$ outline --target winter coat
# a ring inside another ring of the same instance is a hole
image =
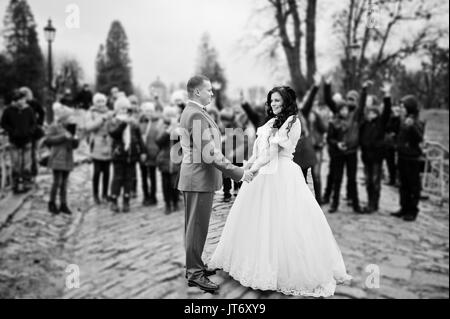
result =
[[[111,121],[107,119],[107,113],[109,110],[106,106],[102,107],[96,106],[92,106],[87,114],[85,126],[86,132],[90,133],[89,142],[90,154],[92,159],[99,160],[107,161],[111,160],[112,152],[112,139],[108,132],[110,124],[111,126]]]
[[[127,128],[127,123],[114,119],[109,128],[109,133],[112,138],[112,162],[132,163],[136,163],[140,158],[140,154],[146,154],[146,150],[140,131],[139,126],[135,124],[131,124],[131,141],[129,149],[125,151],[125,145],[122,138],[124,130]]]
[[[383,113],[372,121],[364,120],[361,126],[360,131],[360,142],[362,153],[362,160],[366,163],[370,161],[377,161],[381,162],[384,156],[385,144],[385,137],[386,128],[389,118],[391,110],[391,99],[387,97],[384,100],[384,106]]]
[[[384,141],[385,143],[385,149],[397,149],[397,139],[401,124],[401,117],[399,116],[391,116],[386,126],[386,132]]]
[[[401,125],[397,140],[398,152],[399,158],[415,160],[419,160],[423,156],[423,152],[419,144],[422,143],[424,134],[425,126],[424,122],[417,119],[416,118],[411,126],[407,126],[404,122]]]
[[[67,131],[63,125],[56,123],[58,124],[53,124],[49,127],[48,132],[43,143],[50,148],[50,156],[48,162],[48,167],[54,170],[71,171],[74,167],[74,161],[73,150],[77,148],[79,143],[78,139],[70,138],[65,136]]]
[[[424,138],[425,124],[424,122],[418,119],[419,111],[419,105],[417,100],[413,95],[409,95],[404,97],[401,101],[404,105],[407,112],[406,116],[413,119],[414,123],[409,126],[405,124],[405,121],[402,121],[397,139],[398,153],[399,158],[414,160],[422,159],[423,155],[423,152],[420,146]]]
[[[364,119],[364,112],[367,95],[367,88],[363,88],[359,103],[359,105],[355,111],[349,113],[348,118],[342,118],[339,114],[335,103],[334,107],[332,102],[328,101],[330,108],[335,114],[335,118],[330,123],[328,131],[327,141],[329,145],[329,150],[330,156],[342,156],[358,152],[360,127]],[[337,145],[341,142],[345,143],[346,147],[346,150],[340,150]]]
[[[145,127],[145,129],[141,129],[141,133],[143,136],[143,140],[145,145],[147,156],[146,165],[154,167],[157,166],[157,157],[160,150],[159,146],[156,142],[156,139],[162,130],[162,126],[159,120],[154,120],[149,122]],[[151,126],[147,132],[147,125]]]
[[[325,86],[325,101],[330,109],[335,115],[336,119],[330,123],[330,126],[336,125],[334,128],[328,128],[328,132],[336,133],[336,136],[341,134],[336,132],[337,129],[345,129],[345,133],[343,137],[339,142],[344,142],[347,147],[346,151],[342,151],[337,148],[337,144],[330,146],[330,154],[338,155],[343,155],[355,153],[357,152],[359,143],[359,135],[360,127],[364,119],[364,109],[366,105],[367,93],[367,88],[363,88],[359,101],[359,105],[353,112],[349,106],[350,112],[346,120],[347,124],[343,126],[340,122],[345,119],[339,118],[339,107],[333,100],[331,97],[331,86],[327,83]]]
[[[306,100],[302,108],[299,112],[298,116],[301,122],[301,136],[297,144],[294,154],[293,161],[297,164],[304,169],[314,166],[318,161],[314,147],[313,141],[311,133],[311,126],[308,120],[313,104],[315,96],[318,91],[318,87],[314,86],[313,87]]]
[[[162,173],[169,173],[174,174],[179,172],[181,163],[182,156],[182,152],[180,144],[180,139],[175,140],[171,140],[170,132],[169,134],[166,130],[162,130],[158,135],[155,140],[159,148],[159,151],[156,158],[156,163],[158,167]],[[171,149],[178,150],[177,158],[171,159]],[[177,163],[173,161],[178,159],[181,160]]]
[[[29,143],[33,142],[33,136],[36,130],[37,125],[35,113],[31,107],[27,107],[23,108],[16,106],[9,106],[4,110],[1,120],[1,126],[8,134],[10,143],[18,147],[22,147]]]

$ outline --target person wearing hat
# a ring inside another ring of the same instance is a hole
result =
[[[22,193],[28,191],[31,183],[32,167],[32,149],[33,135],[37,126],[36,117],[34,111],[27,105],[27,95],[19,90],[13,92],[11,103],[5,110],[2,115],[1,122],[1,126],[8,134],[10,146],[10,154],[11,162],[15,165],[12,165],[12,187],[14,193]]]
[[[420,198],[421,186],[420,174],[421,166],[421,159],[424,155],[420,145],[423,141],[425,126],[424,122],[419,120],[419,104],[416,97],[412,95],[407,95],[400,100],[402,111],[406,115],[402,121],[397,139],[398,151],[398,164],[400,184],[400,211],[391,214],[406,221],[414,221],[417,217],[419,210],[418,206]]]
[[[375,98],[368,99],[366,109],[366,117],[361,126],[360,133],[360,142],[366,182],[366,186],[368,201],[368,205],[363,209],[363,213],[372,213],[378,211],[381,187],[382,164],[384,153],[384,138],[387,124],[389,120],[391,109],[391,100],[390,96],[391,88],[391,83],[384,83],[382,90],[384,93],[384,106],[383,113],[380,115],[380,110]]]
[[[74,167],[74,163],[73,150],[77,148],[79,144],[79,140],[76,136],[76,126],[70,121],[74,111],[69,107],[57,102],[53,106],[53,110],[55,121],[50,127],[43,143],[50,148],[50,157],[48,163],[48,167],[53,170],[53,182],[50,194],[50,199],[48,205],[49,212],[56,214],[61,213],[70,215],[72,213],[67,204],[67,188],[69,176]],[[56,198],[58,191],[60,195],[60,205],[57,209],[56,202]]]
[[[99,205],[101,202],[99,195],[99,185],[101,175],[102,177],[102,199],[105,203],[109,199],[108,194],[110,170],[112,141],[108,131],[112,117],[112,113],[107,106],[107,97],[100,93],[96,93],[93,98],[93,103],[88,112],[86,122],[86,132],[90,134],[89,143],[90,155],[93,162],[94,169],[93,178],[93,190],[94,202]]]
[[[111,193],[111,210],[117,214],[120,210],[118,204],[118,199],[123,188],[123,205],[122,210],[125,214],[130,211],[130,198],[133,179],[136,173],[136,163],[140,160],[142,163],[146,158],[146,151],[145,147],[138,124],[134,118],[132,105],[125,96],[119,96],[114,105],[116,115],[113,118],[109,129],[109,133],[112,138],[112,149],[113,177]]]

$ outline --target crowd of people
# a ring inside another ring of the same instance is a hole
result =
[[[88,143],[93,168],[92,185],[93,200],[97,205],[108,204],[114,213],[130,212],[130,200],[137,198],[138,176],[142,190],[142,206],[150,206],[158,204],[157,191],[160,177],[166,214],[179,210],[180,196],[177,185],[180,162],[173,160],[173,150],[181,151],[176,137],[180,116],[187,102],[187,97],[183,91],[174,92],[170,105],[165,106],[157,99],[142,102],[134,95],[128,96],[117,87],[112,88],[109,96],[99,93],[92,94],[86,85],[75,100],[65,94],[53,104],[54,121],[46,127],[44,109],[33,97],[31,90],[25,87],[15,91],[1,118],[1,127],[9,137],[12,166],[12,184],[14,193],[28,192],[41,164],[53,170],[53,182],[47,207],[52,214],[72,214],[66,199],[70,173],[74,167],[74,151],[80,143]],[[399,188],[400,210],[392,215],[411,222],[417,218],[421,186],[420,178],[424,124],[419,119],[419,104],[412,94],[394,102],[391,96],[391,83],[384,83],[380,98],[371,91],[371,81],[364,82],[361,92],[353,90],[344,95],[337,93],[333,95],[331,80],[316,75],[312,87],[301,101],[298,114],[300,120],[302,133],[294,154],[294,162],[301,167],[306,180],[310,172],[317,202],[322,205],[330,203],[329,214],[339,211],[342,179],[345,171],[347,178],[346,192],[348,203],[356,213],[367,214],[378,212],[383,172],[383,162],[386,161],[388,170],[388,185]],[[210,105],[207,110],[222,131],[223,153],[234,165],[243,166],[251,156],[257,129],[266,122],[266,104],[249,105],[242,93],[240,103],[220,110]],[[357,186],[358,153],[363,163],[368,204],[361,208]],[[240,184],[224,176],[223,189],[223,200],[227,202],[239,191]],[[325,148],[329,152],[329,165],[325,188],[322,192],[321,174]],[[85,109],[83,125],[79,127],[73,122],[74,108]],[[41,146],[49,149],[49,157],[38,161],[36,154]],[[319,103],[317,96],[323,83],[324,103]],[[59,193],[59,206],[55,203]]]

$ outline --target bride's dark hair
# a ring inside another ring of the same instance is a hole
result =
[[[266,103],[267,111],[267,115],[266,122],[273,118],[275,118],[272,128],[279,129],[291,115],[294,115],[292,119],[288,124],[287,131],[289,133],[292,126],[296,121],[298,116],[298,106],[296,101],[297,97],[295,91],[291,88],[287,86],[281,86],[273,88],[268,94]],[[278,93],[282,96],[283,105],[281,113],[277,115],[274,114],[271,105],[271,98],[274,93]]]

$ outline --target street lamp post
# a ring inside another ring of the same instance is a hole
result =
[[[48,66],[47,64],[48,70],[48,91],[47,98],[48,96],[47,107],[47,120],[50,124],[53,120],[53,114],[51,104],[51,96],[53,92],[52,84],[53,80],[53,74],[52,51],[52,43],[55,38],[56,30],[53,26],[50,18],[47,25],[44,29],[45,37],[48,43]]]

